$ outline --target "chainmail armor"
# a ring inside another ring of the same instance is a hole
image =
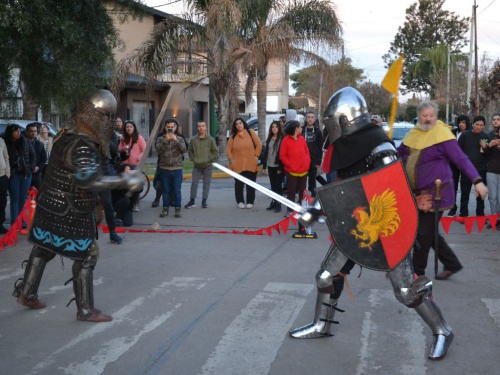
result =
[[[101,157],[98,151],[98,146],[89,136],[70,131],[66,131],[55,140],[43,183],[37,197],[37,206],[30,231],[29,241],[44,248],[73,259],[81,259],[85,257],[96,235],[96,227],[94,215],[94,210],[96,202],[96,193],[85,189],[88,185],[102,176],[102,168],[100,168]]]

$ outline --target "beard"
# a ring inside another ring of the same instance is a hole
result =
[[[425,123],[423,124],[419,122],[417,122],[416,127],[417,127],[423,131],[430,131],[436,124],[436,122],[432,123]]]

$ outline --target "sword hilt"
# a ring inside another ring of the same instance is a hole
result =
[[[436,179],[435,182],[436,190],[435,197],[435,201],[440,201],[441,199],[441,181],[440,179]]]

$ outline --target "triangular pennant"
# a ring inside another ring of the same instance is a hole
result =
[[[498,221],[498,215],[488,215],[487,217],[491,225],[493,230],[496,230],[496,226]]]
[[[481,233],[483,229],[487,218],[484,216],[476,216],[475,218],[477,221],[478,232]]]
[[[280,230],[279,223],[276,224],[271,227],[271,228],[275,230],[278,234],[280,234]]]
[[[466,231],[469,235],[471,233],[475,220],[475,218],[473,217],[465,217],[463,218],[464,222]]]
[[[442,217],[440,221],[441,221],[441,224],[445,233],[448,235],[451,224],[455,219],[454,217]]]
[[[287,217],[286,219],[282,220],[279,224],[283,232],[283,234],[286,234],[289,228],[290,221]]]
[[[268,236],[272,236],[272,227],[268,227],[264,229],[266,233]]]

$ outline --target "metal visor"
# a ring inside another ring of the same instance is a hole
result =
[[[395,162],[366,174],[332,183],[317,189],[317,194],[326,217],[328,226],[335,242],[345,255],[360,265],[367,268],[380,271],[388,271],[393,269],[403,260],[414,245],[418,224],[418,212],[402,162],[399,160]]]

